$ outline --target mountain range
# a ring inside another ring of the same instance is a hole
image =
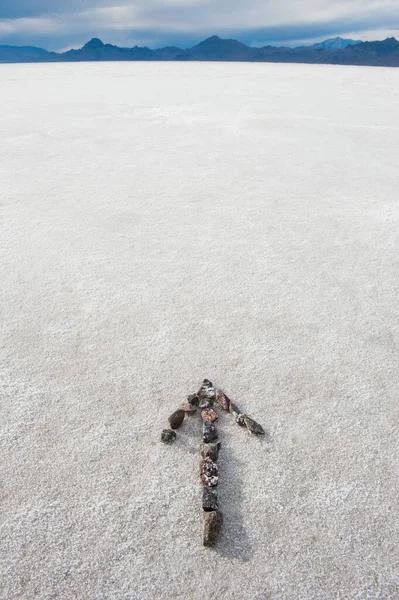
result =
[[[253,62],[295,63],[382,66],[399,67],[399,42],[393,37],[382,41],[366,42],[336,38],[317,44],[295,48],[267,46],[261,47],[251,47],[232,39],[222,39],[217,36],[212,36],[192,48],[184,49],[172,46],[153,50],[147,47],[139,47],[125,48],[103,43],[99,38],[93,38],[80,49],[57,53],[30,46],[0,46],[0,63],[103,61],[230,61]]]

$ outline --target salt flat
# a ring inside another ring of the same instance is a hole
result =
[[[90,63],[92,64],[0,65],[1,312],[0,599],[5,600],[206,600],[399,599],[398,410],[399,277],[398,180],[399,132],[399,69],[253,64]],[[212,380],[268,430],[264,441],[249,436],[226,416],[219,426],[222,441],[220,499],[226,525],[215,550],[201,547],[201,492],[198,475],[200,425],[195,419],[185,423],[173,448],[158,441],[169,415],[205,376]]]

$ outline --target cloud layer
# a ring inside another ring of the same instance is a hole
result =
[[[291,45],[306,43],[338,35],[366,39],[382,39],[389,36],[399,37],[399,2],[394,0],[287,0],[283,3],[279,0],[238,0],[233,3],[228,0],[107,0],[8,0],[2,0],[0,6],[0,44],[37,45],[54,50],[80,46],[92,37],[100,37],[106,42],[129,46],[137,44],[158,47],[169,45],[190,46],[213,34],[223,37],[233,37],[250,45]]]

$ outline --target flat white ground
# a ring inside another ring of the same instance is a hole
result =
[[[311,600],[399,598],[398,438],[399,248],[398,166],[399,148],[399,69],[237,64],[115,64],[0,65],[1,299],[2,320],[1,379],[0,598],[6,600]],[[196,419],[185,423],[173,448],[160,444],[160,433],[169,415],[207,376],[268,430],[266,441],[250,437],[226,415],[220,422],[220,500],[226,523],[217,549],[201,547],[201,491],[198,476],[200,425]]]

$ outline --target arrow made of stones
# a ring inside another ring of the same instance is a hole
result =
[[[179,409],[172,413],[168,419],[170,428],[162,430],[161,439],[164,443],[172,443],[176,438],[176,431],[183,423],[186,415],[191,416],[197,413],[201,408],[202,428],[202,436],[200,470],[200,478],[203,486],[202,505],[204,513],[203,538],[203,545],[209,547],[215,545],[221,529],[223,521],[223,514],[219,511],[217,486],[219,478],[219,474],[217,462],[219,452],[221,447],[215,423],[218,418],[218,414],[215,409],[219,406],[225,411],[230,413],[239,425],[246,428],[252,434],[261,435],[265,433],[263,429],[259,424],[244,413],[231,401],[223,391],[214,388],[213,384],[205,378],[198,392],[189,396]]]

